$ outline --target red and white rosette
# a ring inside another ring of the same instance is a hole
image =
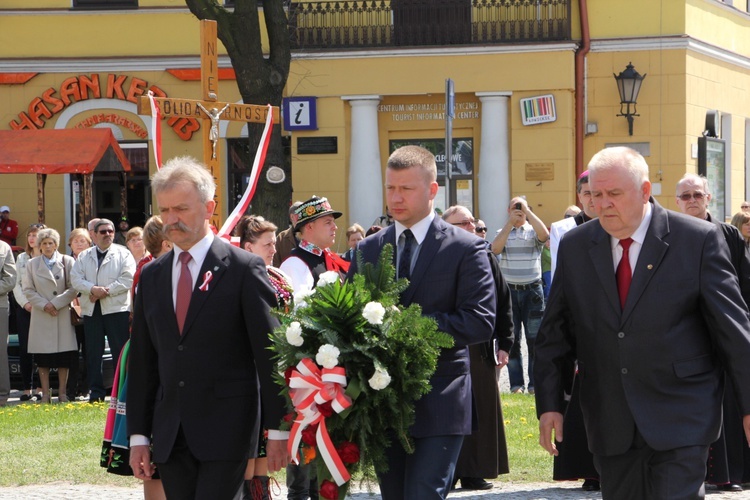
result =
[[[349,481],[350,476],[334,445],[329,436],[325,422],[325,418],[318,409],[319,405],[330,401],[332,410],[339,413],[352,405],[352,400],[343,392],[347,384],[345,369],[337,366],[331,369],[321,368],[310,358],[304,358],[298,363],[289,380],[290,394],[297,415],[291,430],[291,438],[288,443],[288,450],[293,457],[294,463],[299,463],[299,446],[302,436],[302,431],[309,426],[317,424],[316,441],[318,452],[322,457],[334,480],[339,486]]]

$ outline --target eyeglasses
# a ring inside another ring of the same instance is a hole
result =
[[[706,196],[704,193],[700,192],[697,192],[693,193],[684,193],[678,196],[682,201],[689,201],[692,199],[694,199],[698,201],[703,200]]]
[[[114,230],[108,229],[104,229],[106,230],[101,230],[97,231],[99,235],[113,234],[114,232]]]
[[[468,219],[463,221],[455,223],[451,223],[452,225],[457,226],[463,226],[474,225],[475,223],[475,221],[471,219]]]
[[[486,233],[487,231],[487,227],[475,227],[475,232],[480,233]]]
[[[29,226],[29,229],[44,229],[47,227],[43,224],[33,224]]]
[[[741,205],[741,209],[746,209],[750,208],[750,206],[748,205]]]

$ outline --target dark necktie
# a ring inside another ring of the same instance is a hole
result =
[[[180,275],[178,279],[176,303],[175,311],[177,319],[180,334],[182,334],[185,321],[187,314],[192,293],[192,277],[188,265],[193,256],[188,252],[182,252],[179,256],[181,267]]]
[[[406,229],[402,234],[404,241],[402,249],[399,258],[398,277],[403,278],[410,279],[413,244],[416,241],[410,229]]]
[[[632,271],[629,259],[629,249],[633,241],[631,237],[618,241],[623,250],[623,254],[617,267],[616,274],[617,285],[621,308],[624,309],[629,289],[632,279]]]

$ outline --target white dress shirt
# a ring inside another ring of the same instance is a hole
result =
[[[634,273],[637,261],[652,217],[652,208],[651,202],[647,203],[646,213],[637,230],[630,236],[634,241],[630,246],[628,255],[631,268],[631,275]],[[615,274],[623,253],[623,249],[619,244],[620,239],[610,236]]]

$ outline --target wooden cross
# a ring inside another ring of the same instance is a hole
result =
[[[202,100],[197,100],[161,97],[155,97],[163,117],[187,117],[199,119],[203,130],[203,160],[216,180],[217,188],[215,197],[216,207],[211,223],[217,228],[221,227],[221,219],[222,211],[226,210],[222,203],[221,189],[223,185],[223,171],[219,162],[219,124],[220,120],[266,123],[268,106],[230,103],[218,101],[218,57],[217,26],[216,21],[208,20],[201,20],[200,25],[201,29],[200,44]],[[138,114],[151,115],[150,102],[148,96],[142,96],[139,101]],[[279,123],[279,109],[275,105],[272,109],[274,123]]]

